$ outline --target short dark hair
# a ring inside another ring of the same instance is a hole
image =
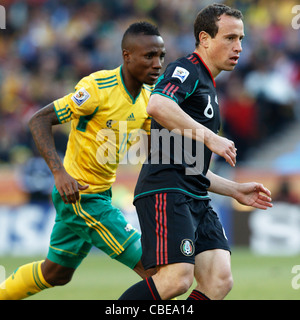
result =
[[[219,21],[222,14],[226,14],[226,15],[234,17],[238,19],[243,19],[243,14],[238,10],[222,4],[213,4],[206,7],[199,12],[195,20],[194,25],[194,34],[196,42],[195,41],[196,48],[200,43],[199,39],[199,35],[201,31],[206,31],[213,39],[218,32],[218,28],[217,21]]]
[[[131,35],[138,35],[142,34],[143,35],[147,35],[151,36],[152,35],[157,36],[161,36],[159,32],[157,27],[150,23],[149,22],[141,21],[142,22],[137,22],[130,25],[125,32],[122,39],[121,45],[122,49],[124,49],[126,40],[127,37]]]

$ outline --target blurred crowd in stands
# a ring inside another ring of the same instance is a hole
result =
[[[27,127],[28,120],[34,112],[58,98],[73,91],[75,85],[80,78],[97,70],[115,68],[122,62],[120,43],[123,33],[130,23],[142,20],[147,20],[157,25],[165,41],[167,52],[165,66],[171,61],[194,50],[193,23],[197,11],[214,1],[184,0],[62,0],[5,0],[0,2],[6,9],[6,29],[0,31],[0,164],[23,163],[37,154]],[[291,122],[300,120],[300,30],[294,30],[291,25],[293,15],[291,11],[297,1],[245,0],[219,1],[239,9],[244,13],[245,32],[246,36],[243,42],[243,52],[235,71],[231,73],[224,72],[217,79],[217,87],[223,120],[223,134],[234,140],[239,151],[239,161],[244,160],[250,147],[256,146],[272,135],[279,133]],[[68,135],[68,125],[55,130],[57,147],[63,155]]]

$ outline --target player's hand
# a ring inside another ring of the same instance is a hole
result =
[[[236,163],[236,157],[237,155],[235,146],[234,142],[224,137],[222,137],[212,132],[210,132],[207,136],[205,140],[205,143],[208,148],[213,152],[224,158],[232,167],[234,167]]]
[[[79,190],[83,190],[87,189],[90,185],[83,185],[85,186],[80,185],[77,181],[66,172],[64,168],[61,169],[54,173],[55,184],[57,189],[61,196],[65,204],[70,204],[74,203],[75,204],[79,199]]]
[[[271,202],[272,201],[271,196],[271,192],[261,184],[255,182],[252,182],[248,183],[240,183],[238,184],[233,196],[239,203],[256,208],[260,209],[265,210],[268,208],[273,206]]]

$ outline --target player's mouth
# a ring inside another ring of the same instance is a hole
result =
[[[239,56],[237,55],[235,56],[230,57],[230,59],[228,59],[232,62],[231,63],[236,65],[238,62]]]
[[[158,73],[151,73],[153,74],[149,74],[149,77],[154,81],[155,81],[159,78],[160,74]]]

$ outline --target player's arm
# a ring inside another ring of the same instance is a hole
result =
[[[52,126],[59,124],[59,121],[54,110],[53,103],[52,103],[47,106],[36,112],[32,117],[29,122],[29,127],[36,145],[40,154],[45,160],[48,166],[53,174],[57,171],[63,168],[62,162],[56,150],[52,133]]]
[[[52,130],[52,126],[60,123],[55,112],[53,103],[51,103],[34,114],[29,122],[29,127],[38,150],[50,169],[54,177],[56,186],[65,203],[75,203],[79,198],[79,194],[78,189],[85,189],[89,186],[80,186],[74,178],[73,178],[66,172],[62,162],[56,150]]]
[[[154,93],[150,98],[147,108],[147,113],[151,116],[161,125],[170,131],[175,129],[181,131],[179,132],[189,138],[203,142],[211,151],[223,157],[231,166],[235,166],[236,160],[236,150],[233,142],[223,137],[219,136],[209,129],[199,123],[182,110],[176,102],[162,95]],[[191,129],[184,132],[185,129]]]
[[[261,184],[256,182],[242,183],[238,183],[224,178],[215,174],[209,170],[206,175],[209,180],[211,184],[208,191],[222,195],[231,197],[235,199],[240,203],[244,205],[251,206],[255,208],[266,210],[268,207],[272,207],[271,198],[271,192],[265,187]]]

